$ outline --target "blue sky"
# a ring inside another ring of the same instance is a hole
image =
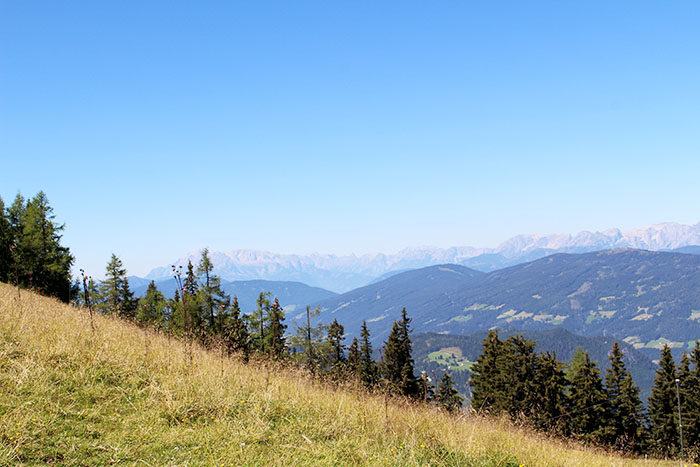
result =
[[[495,246],[513,234],[632,228],[665,221],[700,222],[700,2],[303,2],[156,2],[0,1],[0,6],[0,196],[9,203],[18,191],[30,196],[44,189],[66,229],[64,239],[81,265],[99,277],[112,251],[121,257],[130,273],[141,275],[198,247],[217,249],[253,248],[285,253],[338,253],[393,252],[408,246]]]

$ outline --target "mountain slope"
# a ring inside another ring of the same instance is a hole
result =
[[[301,372],[257,363],[246,365],[207,350],[140,329],[117,319],[95,315],[93,332],[87,312],[23,291],[19,299],[15,288],[0,283],[0,465],[103,465],[107,464],[182,465],[437,465],[511,466],[516,465],[641,465],[643,461],[625,459],[549,439],[489,419],[454,417],[426,406],[412,406],[343,388],[324,388]]]
[[[442,332],[456,334],[469,334],[494,327],[515,327],[528,330],[539,330],[559,326],[584,336],[606,335],[623,340],[655,357],[659,344],[668,343],[676,349],[685,348],[700,335],[700,255],[634,250],[608,250],[594,253],[577,254],[560,254],[475,277],[468,281],[423,287],[421,277],[430,274],[430,268],[413,271],[410,280],[403,273],[372,286],[385,289],[384,294],[375,294],[374,289],[365,288],[321,302],[324,311],[318,319],[325,320],[339,319],[352,334],[364,318],[372,322],[371,330],[377,341],[386,337],[392,321],[398,318],[398,311],[405,306],[413,320],[413,327],[420,332]]]
[[[574,234],[519,235],[505,241],[495,248],[454,247],[448,248],[422,247],[405,249],[393,254],[373,254],[341,256],[322,254],[299,255],[283,254],[252,250],[210,251],[210,256],[215,267],[215,272],[226,280],[245,280],[258,279],[284,281],[296,281],[338,292],[344,292],[365,285],[390,272],[448,263],[457,264],[484,271],[491,271],[533,260],[558,252],[578,253],[617,248],[631,248],[653,250],[671,250],[692,245],[700,245],[700,223],[693,225],[684,225],[673,223],[650,225],[646,228],[628,230],[610,229],[603,232],[582,232]],[[146,278],[158,280],[170,276],[171,266],[167,265],[152,270]],[[196,250],[171,264],[186,266],[188,261],[195,263],[199,260],[202,250]]]
[[[457,265],[438,265],[396,274],[382,281],[365,286],[321,302],[322,312],[315,318],[315,322],[329,322],[336,318],[345,327],[345,331],[358,336],[363,319],[367,321],[375,341],[380,337],[386,337],[391,329],[393,321],[399,317],[403,306],[409,303],[411,316],[437,309],[450,309],[453,305],[452,297],[456,291],[484,278],[487,274]]]

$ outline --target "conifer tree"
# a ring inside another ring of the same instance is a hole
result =
[[[455,388],[450,374],[446,371],[440,381],[435,399],[440,406],[449,411],[454,411],[461,408],[463,399],[459,393]]]
[[[143,326],[151,326],[162,327],[165,321],[165,311],[167,304],[165,297],[158,289],[154,281],[151,281],[144,296],[139,300],[137,310],[136,318],[137,322]]]
[[[359,378],[361,371],[361,356],[360,352],[359,343],[356,337],[354,337],[352,343],[348,348],[348,352],[347,363],[349,373],[351,377],[355,379]]]
[[[29,287],[45,295],[55,296],[65,302],[69,301],[71,286],[70,269],[74,260],[68,248],[62,246],[60,242],[64,226],[55,222],[54,212],[45,194],[41,191],[25,204],[23,197],[19,193],[14,202],[7,211],[7,217],[3,216],[3,229],[7,229],[5,242],[9,240],[12,247],[11,252],[2,256],[15,264],[7,271],[7,278],[21,286]]]
[[[482,344],[482,351],[477,360],[471,367],[471,376],[469,384],[472,388],[472,397],[471,402],[472,408],[478,411],[489,411],[495,406],[501,406],[502,393],[503,389],[500,379],[501,367],[500,369],[501,356],[504,351],[504,347],[503,342],[499,339],[497,330],[489,330],[489,332]]]
[[[14,246],[14,240],[12,235],[10,222],[7,216],[4,202],[0,196],[0,282],[10,282],[11,272],[13,265],[12,251],[11,247]]]
[[[270,309],[269,343],[270,352],[274,359],[279,359],[283,357],[287,350],[285,336],[284,334],[287,326],[283,324],[284,318],[283,310],[276,297]]]
[[[412,349],[410,338],[410,320],[407,316],[405,308],[402,311],[402,317],[400,321],[395,321],[393,325],[392,330],[385,343],[382,366],[382,375],[392,387],[396,388],[400,394],[408,396],[417,396],[417,381],[414,374],[414,363],[411,354]]]
[[[234,296],[233,301],[230,306],[225,319],[222,324],[222,332],[227,349],[229,353],[241,353],[245,361],[248,361],[250,350],[250,337],[243,318],[241,312],[237,297]]]
[[[419,396],[424,402],[428,402],[432,401],[435,397],[435,391],[433,383],[432,385],[432,380],[426,372],[422,371],[418,379],[418,390]]]
[[[100,285],[99,290],[101,298],[100,302],[97,307],[101,312],[119,315],[121,314],[123,290],[123,283],[126,279],[126,271],[121,260],[113,253],[106,267],[105,279]]]
[[[520,335],[508,337],[503,346],[503,350],[500,356],[499,368],[501,395],[500,400],[496,407],[509,413],[510,417],[514,420],[521,417],[531,418],[537,408],[539,396],[537,385],[537,355],[535,351],[535,342],[526,339]]]
[[[199,290],[200,296],[200,300],[206,313],[206,317],[208,321],[207,325],[210,333],[215,334],[221,333],[221,328],[216,326],[215,313],[217,309],[221,309],[222,305],[227,305],[230,299],[223,290],[221,284],[221,279],[213,273],[214,266],[209,257],[209,252],[206,247],[202,252],[200,261],[197,267],[196,272],[200,280],[200,286]]]
[[[576,373],[572,375],[570,402],[570,416],[572,432],[586,442],[602,443],[610,438],[610,427],[607,415],[607,395],[603,388],[600,372],[595,363],[590,360],[588,352],[584,352],[584,362],[578,366]]]
[[[691,360],[690,356],[684,351],[676,372],[678,395],[677,401],[680,405],[682,426],[683,431],[684,451],[682,454],[686,454],[689,448],[694,444],[692,440],[693,434],[688,432],[689,425],[694,425],[696,419],[700,414],[696,413],[692,410],[693,403],[692,399],[693,393],[695,388],[690,385],[693,384],[693,375],[690,368]]]
[[[256,302],[257,306],[253,313],[247,316],[249,323],[248,329],[251,331],[252,338],[256,349],[261,352],[269,351],[269,346],[266,345],[267,336],[266,335],[267,322],[270,317],[270,310],[271,304],[270,302],[271,292],[260,292],[259,296]]]
[[[669,347],[665,344],[661,351],[659,365],[652,389],[652,393],[648,400],[650,423],[650,440],[653,450],[659,455],[666,457],[677,454],[679,444],[679,438],[676,388],[675,384],[676,372],[675,364]]]
[[[573,355],[570,361],[566,366],[565,373],[568,380],[570,383],[573,379],[573,376],[577,373],[580,366],[584,364],[585,358],[585,353],[582,347],[579,345],[575,350]]]
[[[696,340],[694,348],[690,355],[690,361],[693,366],[688,377],[688,381],[684,384],[687,388],[686,399],[686,404],[683,411],[683,418],[684,435],[688,445],[689,458],[696,463],[700,463],[700,340]]]
[[[629,451],[637,448],[643,435],[644,421],[643,406],[639,396],[639,389],[634,383],[622,360],[623,355],[618,342],[615,342],[609,356],[610,366],[606,373],[605,383],[608,399],[609,417],[612,427],[611,440],[618,449]]]
[[[188,261],[187,269],[183,286],[182,295],[184,332],[191,337],[197,336],[202,337],[204,328],[203,326],[204,322],[200,298],[197,294],[198,288],[198,284],[192,262]]]
[[[537,356],[536,389],[537,393],[535,409],[532,418],[536,427],[564,435],[568,435],[568,420],[564,417],[568,401],[566,393],[568,381],[563,370],[564,364],[556,359],[556,354],[547,352]]]
[[[361,364],[361,380],[367,388],[372,388],[377,384],[379,375],[377,365],[372,358],[372,346],[369,338],[370,334],[365,321],[363,321],[360,338],[361,340],[360,348]]]
[[[330,344],[331,354],[330,359],[332,368],[338,368],[345,362],[344,347],[342,343],[344,332],[344,327],[338,323],[337,319],[334,319],[328,329],[328,333],[327,340]]]

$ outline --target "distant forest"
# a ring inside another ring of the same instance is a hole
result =
[[[74,261],[69,249],[61,244],[62,224],[58,224],[45,194],[41,192],[28,201],[19,194],[8,208],[0,198],[0,280],[37,293],[69,302],[89,313],[100,313],[126,319],[134,324],[240,357],[244,362],[253,359],[272,359],[307,368],[310,373],[330,384],[347,384],[420,403],[434,404],[450,411],[460,410],[464,401],[447,370],[436,382],[426,372],[416,375],[412,353],[411,320],[404,308],[379,352],[381,358],[375,362],[367,322],[362,323],[360,337],[345,345],[345,328],[339,323],[311,325],[311,317],[320,310],[306,309],[306,324],[289,331],[279,301],[266,292],[260,292],[255,310],[241,310],[237,298],[225,295],[206,248],[196,266],[190,262],[186,268],[172,268],[172,274],[177,286],[173,297],[165,297],[152,281],[143,297],[136,299],[131,291],[122,261],[114,254],[106,266],[105,279],[98,284],[83,270],[79,279],[72,280],[70,271]],[[667,345],[661,351],[659,364],[646,411],[636,386],[624,364],[620,347],[616,342],[609,353],[610,367],[603,376],[587,353],[579,351],[567,365],[557,359],[554,353],[535,351],[535,342],[514,334],[503,341],[493,329],[483,341],[480,355],[471,367],[471,409],[478,412],[505,416],[545,432],[631,453],[649,453],[662,457],[684,457],[700,462],[700,342],[676,364]]]

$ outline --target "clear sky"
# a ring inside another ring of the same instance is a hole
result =
[[[513,234],[632,228],[665,221],[693,224],[700,221],[700,2],[586,1],[441,2],[175,1],[0,1],[0,196],[9,203],[19,190],[28,197],[43,189],[66,228],[64,242],[77,256],[78,264],[99,277],[112,251],[121,257],[130,273],[141,275],[198,247],[217,249],[253,248],[285,253],[337,253],[394,252],[408,246],[495,246]]]

